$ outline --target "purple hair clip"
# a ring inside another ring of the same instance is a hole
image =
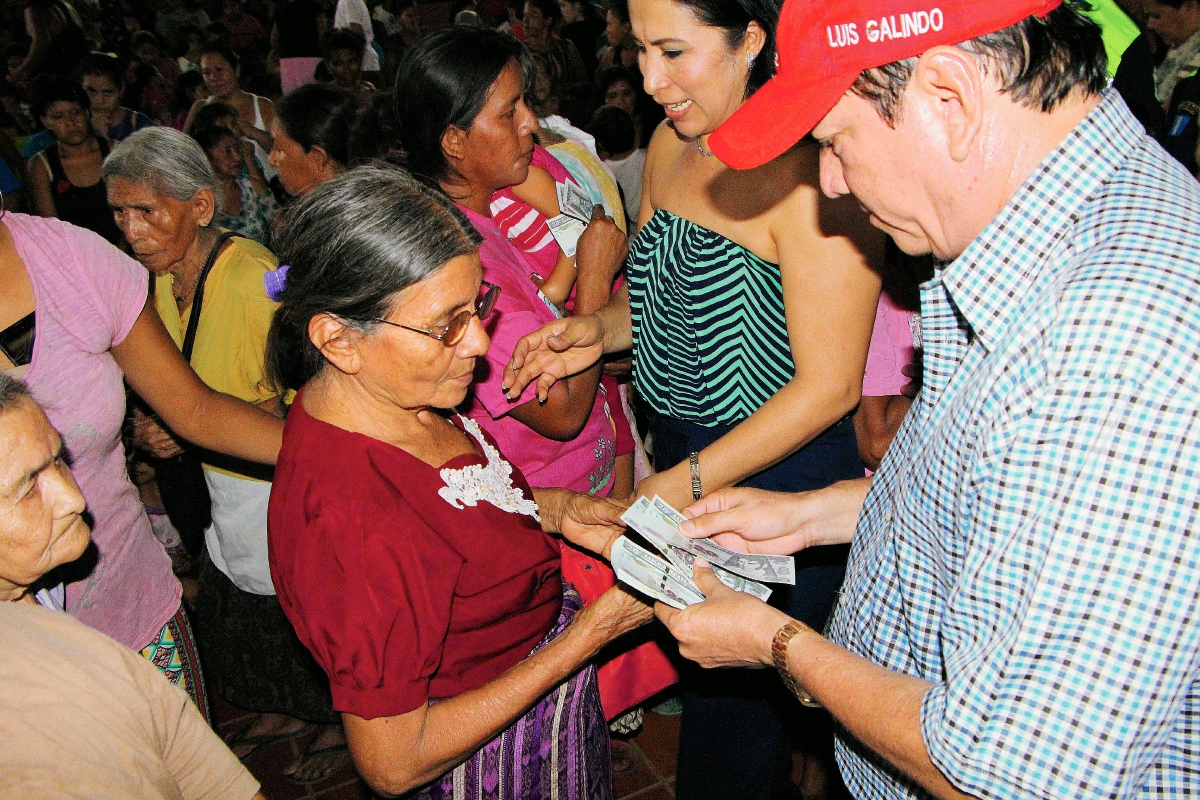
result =
[[[264,273],[264,284],[267,294],[271,300],[278,302],[286,286],[286,279],[290,266],[286,264],[280,265],[276,270]]]

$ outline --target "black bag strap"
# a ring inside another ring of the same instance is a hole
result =
[[[224,231],[218,238],[211,249],[206,262],[199,276],[192,303],[189,321],[187,327],[181,352],[185,360],[190,363],[202,308],[205,282],[224,244],[237,234],[232,231]]]

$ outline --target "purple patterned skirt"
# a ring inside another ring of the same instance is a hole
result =
[[[600,704],[595,666],[590,663],[547,695],[499,735],[442,778],[411,796],[420,800],[607,800],[612,797],[609,733]],[[582,607],[579,595],[569,583],[564,583],[563,607],[556,623],[531,655],[561,634]]]

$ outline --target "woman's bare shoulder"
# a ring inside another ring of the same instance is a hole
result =
[[[667,120],[663,120],[656,128],[648,145],[643,174],[643,187],[645,192],[645,185],[651,182],[655,171],[674,161],[686,147],[692,146],[689,141],[681,138]]]

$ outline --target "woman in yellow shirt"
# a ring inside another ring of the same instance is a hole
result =
[[[208,386],[282,415],[281,397],[266,384],[263,368],[266,339],[276,305],[268,296],[263,278],[278,265],[274,256],[258,243],[221,231],[212,224],[222,198],[207,158],[197,142],[174,129],[157,127],[137,132],[116,147],[103,167],[109,202],[136,258],[155,275],[155,304],[165,326],[199,376]],[[271,485],[269,469],[204,452],[204,476],[212,503],[212,523],[204,533],[209,557],[201,565],[195,612],[197,635],[210,680],[225,700],[260,714],[228,743],[243,760],[265,745],[306,734],[316,725],[325,726],[286,774],[302,783],[321,781],[345,764],[348,757],[337,713],[333,713],[327,680],[295,635],[277,602],[267,560],[266,515]],[[154,454],[163,458],[180,452],[169,433],[148,420],[141,435]]]

